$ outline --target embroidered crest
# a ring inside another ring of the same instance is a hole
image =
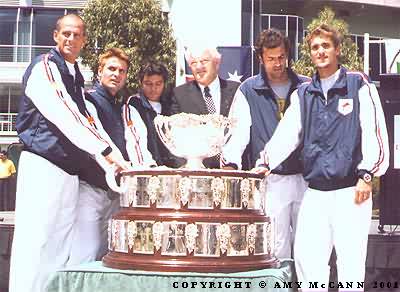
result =
[[[339,99],[338,106],[338,112],[342,114],[342,115],[346,115],[352,112],[353,110],[353,100],[351,99]]]

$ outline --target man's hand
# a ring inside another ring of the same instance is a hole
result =
[[[230,166],[224,166],[220,169],[227,170],[236,170],[234,167]]]
[[[114,151],[114,150],[106,156],[105,157],[106,161],[115,166],[116,167],[115,172],[117,173],[123,170],[127,170],[130,168],[130,164],[124,159],[119,151]]]
[[[362,179],[360,178],[357,183],[356,185],[355,194],[355,202],[356,204],[360,204],[367,200],[371,195],[372,193],[372,181],[368,183],[367,183]]]
[[[259,167],[256,167],[252,169],[251,168],[251,172],[258,174],[265,174],[263,175],[268,176],[271,172],[267,167],[261,166],[257,166]]]

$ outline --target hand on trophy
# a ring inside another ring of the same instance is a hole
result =
[[[251,168],[251,172],[258,174],[264,174],[264,176],[268,176],[271,172],[268,166],[266,165],[261,165],[263,166],[258,166],[252,169]]]
[[[268,176],[271,172],[268,162],[268,158],[264,150],[260,152],[260,158],[256,161],[256,165],[258,165],[252,169],[251,168],[251,172],[258,174],[264,174],[264,176]]]

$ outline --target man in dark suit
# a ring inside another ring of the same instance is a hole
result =
[[[171,115],[183,112],[187,113],[200,114],[218,113],[226,117],[230,117],[236,120],[240,127],[240,121],[238,113],[242,100],[234,100],[234,95],[240,83],[223,79],[218,76],[218,71],[221,60],[221,54],[214,48],[199,48],[195,49],[187,49],[185,57],[192,71],[194,80],[174,88],[171,100],[170,111]],[[215,156],[204,160],[204,165],[208,168],[225,168],[236,169],[240,167],[240,162],[236,162],[225,165],[222,160],[220,161],[219,157]],[[229,150],[235,152],[240,150]]]

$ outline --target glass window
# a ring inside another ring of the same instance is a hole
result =
[[[303,41],[304,30],[303,23],[303,18],[299,18],[301,17],[297,18],[298,22],[298,42],[300,45]]]
[[[369,66],[370,70],[369,74],[371,79],[374,80],[379,80],[380,68],[380,56],[379,51],[380,45],[376,43],[370,43],[370,47]],[[370,40],[377,40],[377,38],[370,38]]]
[[[16,22],[18,9],[0,9],[0,45],[11,45],[8,47],[0,47],[0,62],[13,62],[13,48],[11,47],[14,43],[14,36],[16,32]]]
[[[56,10],[35,10],[33,20],[32,43],[33,45],[54,46],[53,33],[57,19],[64,14],[64,9]]]
[[[291,46],[289,59],[297,60],[297,17],[288,17],[288,36]]]
[[[17,9],[0,9],[0,44],[3,45],[13,45],[13,39],[16,29]]]
[[[271,17],[267,16],[261,16],[261,30],[268,29],[270,27],[269,24],[269,18]]]
[[[281,30],[285,35],[286,33],[286,16],[271,16],[271,20],[270,25],[271,28],[275,28]]]
[[[18,26],[18,36],[14,37],[18,39],[18,47],[14,51],[14,61],[19,62],[30,62],[30,54],[31,34],[30,32],[31,28],[31,24],[30,20],[31,16],[31,9],[26,9],[20,8],[20,12]]]

